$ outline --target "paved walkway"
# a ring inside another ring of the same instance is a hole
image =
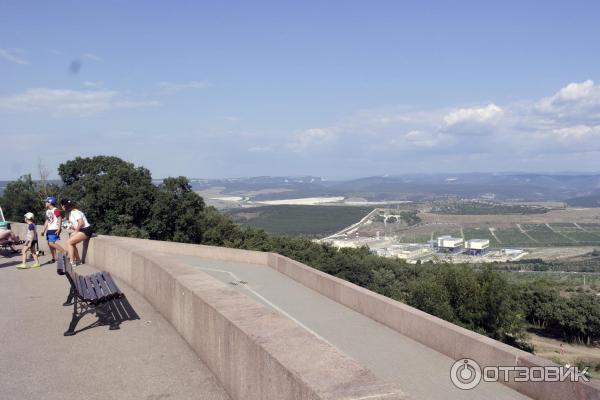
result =
[[[452,385],[449,372],[454,360],[425,346],[310,289],[266,266],[231,262],[208,260],[190,256],[175,256],[180,260],[197,267],[288,317],[352,357],[371,370],[382,379],[397,382],[404,391],[413,395],[415,399],[486,399],[503,400],[529,398],[501,384],[483,382],[476,388],[469,391],[460,390]]]
[[[72,307],[63,307],[68,288],[67,280],[55,274],[55,265],[47,265],[35,270],[18,270],[14,268],[21,257],[6,258],[0,255],[0,398],[9,400],[120,399],[169,400],[182,399],[225,400],[229,398],[208,369],[165,319],[132,289],[119,281],[120,288],[126,293],[128,300],[141,319],[122,322],[120,330],[109,331],[106,325],[83,331],[72,337],[63,336],[71,317]],[[86,315],[79,323],[78,328],[91,324],[96,319]]]

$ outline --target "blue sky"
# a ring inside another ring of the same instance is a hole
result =
[[[332,178],[415,172],[516,171],[600,171],[600,23],[600,2],[410,2],[406,1],[252,2],[126,2],[0,1],[0,140],[3,152],[0,161],[0,180],[36,171],[39,159],[53,170],[61,162],[79,155],[112,154],[149,167],[155,176],[182,175],[207,178],[264,175],[318,175]]]

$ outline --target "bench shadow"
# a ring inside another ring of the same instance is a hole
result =
[[[111,300],[94,306],[90,306],[84,311],[73,315],[68,329],[65,333],[70,332],[69,336],[91,329],[102,326],[109,326],[111,331],[119,329],[122,322],[141,319],[124,295],[123,297]],[[96,314],[98,319],[94,322],[86,326],[76,330],[76,327],[81,318],[89,314]],[[73,305],[72,304],[64,304],[66,305]]]

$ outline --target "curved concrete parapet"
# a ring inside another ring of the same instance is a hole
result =
[[[395,399],[408,397],[393,385],[380,381],[370,372],[342,353],[289,320],[235,291],[199,270],[165,255],[187,255],[217,260],[266,265],[309,288],[430,348],[454,359],[469,358],[476,360],[481,366],[545,366],[553,363],[450,323],[394,300],[390,299],[277,254],[208,246],[102,236],[92,240],[89,248],[88,259],[91,264],[110,272],[136,289],[167,318],[209,367],[234,399]],[[515,382],[512,375],[507,385],[525,395],[538,400],[600,399],[600,385],[596,382]]]
[[[286,399],[366,399],[383,400],[409,398],[392,383],[382,382],[369,371],[347,356],[303,329],[292,321],[274,312],[197,269],[161,254],[160,243],[153,243],[155,249],[150,250],[132,240],[107,237],[99,237],[92,240],[89,247],[88,258],[91,264],[107,271],[132,286],[165,316],[208,366],[233,399],[277,400]],[[226,249],[211,248],[214,256],[226,257]]]
[[[475,360],[481,367],[492,366],[523,366],[532,367],[557,366],[552,362],[520,350],[485,336],[463,328],[404,304],[327,274],[278,254],[270,254],[267,265],[310,288],[366,316],[387,326],[396,331],[456,360],[467,358]],[[521,393],[536,400],[600,399],[600,385],[597,381],[587,382],[531,382],[515,382],[514,373],[506,384]]]
[[[378,294],[278,254],[207,246],[124,238],[119,238],[115,240],[130,242],[145,248],[152,248],[168,254],[188,255],[224,261],[238,261],[266,265],[325,296],[443,354],[456,360],[463,358],[470,358],[477,361],[481,366],[525,366],[532,367],[557,366],[553,362],[533,355],[443,320],[402,303]],[[521,393],[536,400],[600,399],[600,385],[597,381],[587,382],[516,382],[511,374],[511,379],[505,384]]]

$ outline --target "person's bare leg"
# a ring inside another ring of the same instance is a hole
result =
[[[22,250],[22,264],[26,264],[27,254],[28,248],[26,247],[25,246]]]
[[[65,249],[59,244],[56,242],[52,244],[54,245],[52,246],[56,249],[55,250],[61,253],[65,253]]]
[[[79,259],[79,255],[76,246],[79,243],[87,239],[87,237],[84,233],[80,232],[78,232],[70,236],[68,243],[68,248],[70,260],[71,263],[75,263],[75,261]],[[77,256],[77,258],[74,257]]]
[[[53,243],[48,243],[50,249],[52,254],[52,258],[55,259],[57,259],[56,254],[58,253],[56,252],[65,253],[64,247],[63,249],[62,246],[56,242]]]
[[[70,240],[67,244],[67,250],[69,258],[69,262],[72,264],[74,264],[75,263],[74,258],[74,250],[75,246],[70,243]]]
[[[74,254],[75,252],[75,259],[77,262],[81,262],[81,258],[80,257],[77,245],[75,245]]]

